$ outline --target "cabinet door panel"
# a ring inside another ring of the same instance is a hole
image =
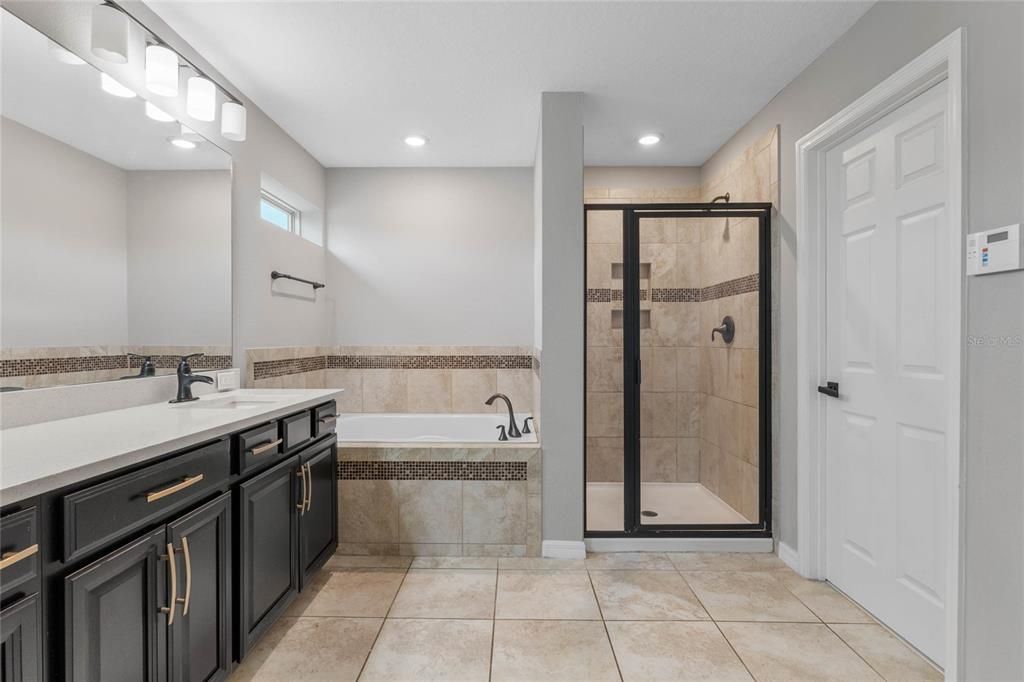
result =
[[[169,591],[166,585],[167,563],[162,557],[166,553],[165,529],[161,527],[65,578],[65,654],[67,678],[71,680],[98,680],[111,681],[166,680],[167,614],[160,612],[160,607],[167,604]]]
[[[240,580],[240,608],[239,657],[244,656],[248,649],[288,605],[298,591],[297,542],[297,482],[298,459],[294,457],[239,486]]]
[[[312,576],[335,550],[337,546],[337,479],[336,446],[334,443],[304,459],[303,465],[308,469],[307,479],[310,487],[308,509],[300,515],[300,564],[304,586]]]
[[[38,594],[33,594],[22,599],[0,612],[0,662],[0,678],[4,682],[29,682],[42,679],[40,642],[41,636],[40,604]]]
[[[213,680],[225,678],[231,670],[231,533],[231,493],[225,493],[168,526],[169,539],[175,547],[179,579],[179,596],[188,602],[178,604],[179,611],[171,631],[171,679],[176,681]]]

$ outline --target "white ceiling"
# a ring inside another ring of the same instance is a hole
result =
[[[112,96],[100,90],[100,72],[88,64],[71,65],[60,62],[51,54],[47,37],[8,12],[0,10],[0,62],[2,66],[0,99],[3,116],[125,170],[177,170],[226,169],[231,167],[231,159],[227,153],[209,142],[201,142],[194,150],[182,150],[171,145],[166,138],[178,135],[180,128],[177,122],[160,123],[146,117],[142,98],[125,99]]]
[[[151,0],[147,3],[176,31],[325,166],[496,166],[533,164],[541,91],[581,91],[585,93],[585,156],[588,165],[700,165],[867,10],[870,2],[395,2],[249,2]],[[663,142],[654,148],[639,148],[635,138],[649,130],[663,134]],[[425,134],[431,141],[424,149],[410,149],[401,142],[408,133]]]

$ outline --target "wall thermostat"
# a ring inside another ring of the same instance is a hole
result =
[[[1022,247],[1020,236],[1020,223],[999,228],[970,234],[967,236],[966,267],[968,275],[980,275],[1021,269]]]

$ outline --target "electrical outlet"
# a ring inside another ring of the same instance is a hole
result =
[[[218,391],[237,390],[240,386],[240,370],[235,369],[224,371],[216,373],[216,385]]]

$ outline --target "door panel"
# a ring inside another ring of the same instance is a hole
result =
[[[336,549],[338,540],[337,529],[337,473],[336,444],[332,443],[326,448],[314,453],[307,459],[303,458],[309,487],[308,500],[305,511],[300,513],[299,521],[300,535],[300,570],[302,581],[301,590],[309,579]]]
[[[943,82],[829,152],[827,161],[828,205],[827,244],[828,378],[840,382],[840,398],[827,403],[827,578],[941,665],[944,650],[947,501],[946,471],[949,443],[945,433],[948,396],[946,359],[955,340],[943,334],[949,323],[945,297],[951,242],[946,215],[947,166],[944,145],[946,87]]]
[[[87,566],[65,578],[65,655],[67,678],[71,680],[137,681],[166,679],[167,665],[166,647],[168,615],[159,610],[168,603],[165,528],[160,528]]]
[[[41,611],[38,593],[23,598],[0,612],[0,677],[4,682],[30,682],[42,679],[41,642]]]
[[[179,595],[188,601],[181,604],[171,631],[171,680],[213,680],[226,678],[231,668],[232,599],[231,522],[231,493],[225,493],[168,526],[169,539],[175,547],[179,584]]]

